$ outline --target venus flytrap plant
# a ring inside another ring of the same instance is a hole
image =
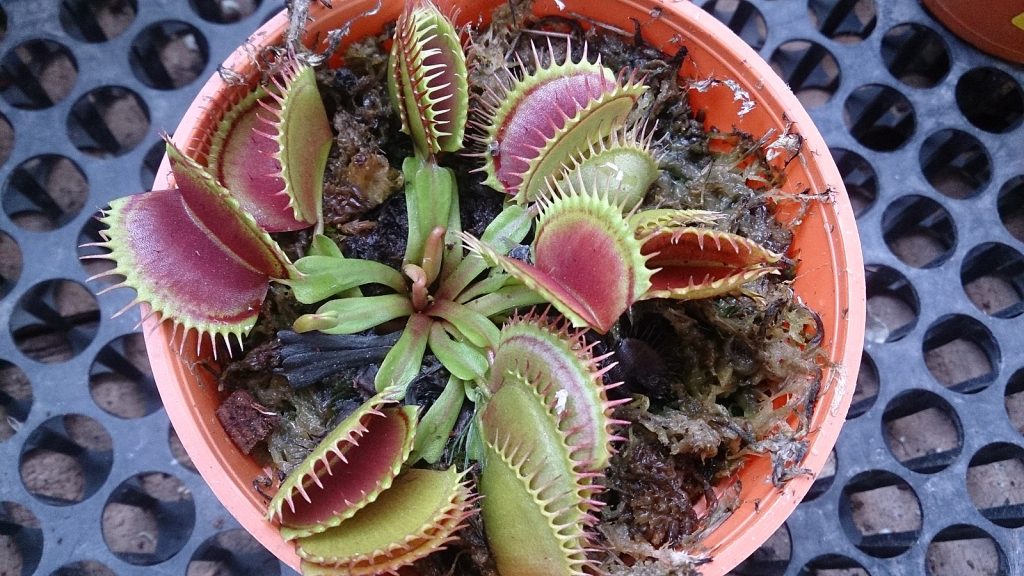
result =
[[[304,575],[389,574],[447,545],[477,509],[466,467],[439,469],[461,413],[469,425],[457,448],[479,464],[480,507],[489,546],[501,575],[578,576],[595,572],[590,530],[597,521],[603,475],[620,440],[612,410],[625,400],[609,400],[606,375],[615,365],[613,354],[595,354],[597,334],[611,332],[634,303],[651,298],[691,299],[742,291],[747,283],[778,270],[782,257],[743,237],[716,229],[722,216],[701,210],[638,210],[658,174],[659,155],[644,121],[626,122],[647,86],[626,71],[617,75],[597,61],[572,61],[570,45],[562,62],[533,50],[532,72],[508,75],[504,87],[485,92],[483,117],[468,121],[467,68],[458,31],[430,0],[409,0],[397,23],[388,61],[387,90],[415,152],[403,162],[408,235],[401,268],[345,256],[339,246],[323,234],[322,179],[332,136],[312,69],[288,62],[279,78],[237,99],[210,140],[203,166],[167,145],[177,188],[115,201],[105,216],[108,257],[154,313],[208,337],[235,335],[239,342],[255,323],[270,280],[288,285],[296,301],[319,309],[299,317],[282,337],[283,371],[304,367],[293,387],[311,386],[331,373],[333,363],[379,361],[374,395],[339,422],[283,480],[268,506],[267,517],[298,550]],[[456,174],[438,158],[461,149],[467,123],[476,127],[486,184],[505,194],[504,208],[477,238],[462,232]],[[449,378],[440,397],[425,409],[403,403],[429,352],[444,366]],[[291,263],[269,234],[316,226],[305,256]],[[550,305],[546,313],[517,311],[538,304]],[[528,258],[516,251],[532,233]],[[327,342],[331,335],[346,335],[350,340]],[[316,358],[322,348],[335,358]]]
[[[611,203],[631,210],[639,205],[659,174],[657,154],[652,147],[653,132],[647,131],[644,124],[634,123],[612,131],[607,137],[589,140],[586,147],[570,157],[563,168],[554,180],[556,187],[563,188],[576,181],[589,183],[593,189],[599,187]]]
[[[444,548],[446,544],[456,539],[455,533],[463,527],[476,502],[464,473],[459,473],[452,467],[445,470],[411,469],[397,477],[389,489],[383,492],[376,501],[366,506],[363,513],[330,530],[297,540],[297,551],[302,561],[302,571],[305,576],[353,576],[395,573],[400,568]]]
[[[395,292],[379,296],[339,298],[323,304],[316,313],[303,316],[294,323],[297,332],[313,330],[337,334],[352,334],[401,318],[407,318],[403,334],[382,364],[375,380],[378,391],[390,386],[404,387],[417,375],[428,346],[456,378],[478,381],[487,369],[486,350],[493,347],[498,330],[487,317],[501,310],[474,310],[456,300],[464,285],[453,291],[446,281],[449,273],[454,274],[463,257],[456,238],[459,231],[458,192],[452,170],[437,165],[436,154],[461,149],[468,106],[465,59],[456,29],[430,1],[418,0],[407,3],[397,25],[389,61],[388,87],[393,106],[400,112],[403,130],[413,138],[415,156],[404,161],[409,234],[401,273],[378,263],[332,257],[303,258],[296,267],[307,275],[291,283],[300,302],[313,303],[363,284],[380,284]],[[443,294],[437,299],[430,293],[436,285]],[[453,245],[448,246],[445,240],[450,233]],[[468,279],[474,280],[482,269]]]
[[[482,512],[488,539],[501,574],[539,575],[543,574],[582,575],[592,566],[587,554],[590,526],[596,522],[594,515],[600,504],[594,497],[600,489],[600,479],[611,452],[614,425],[623,423],[611,419],[612,408],[623,401],[610,402],[607,397],[603,374],[612,367],[598,368],[611,354],[595,357],[582,332],[569,329],[566,323],[550,320],[541,315],[514,316],[503,328],[487,385],[481,389],[475,424],[480,441]]]
[[[331,431],[295,470],[291,472],[269,504],[268,519],[281,521],[282,535],[289,540],[321,532],[338,525],[374,500],[387,488],[398,474],[412,449],[417,420],[415,407],[396,407],[397,395],[391,389],[370,399]]]
[[[110,251],[93,257],[112,260],[116,267],[102,275],[123,275],[121,286],[133,288],[138,294],[133,302],[147,305],[151,313],[174,324],[174,333],[196,331],[198,347],[207,336],[216,355],[216,336],[220,336],[231,352],[229,336],[233,335],[241,347],[243,337],[254,327],[270,281],[285,281],[301,276],[267,231],[296,230],[318,223],[322,177],[332,136],[311,69],[289,60],[271,91],[257,90],[252,97],[243,98],[222,120],[208,157],[214,165],[204,166],[180,152],[169,140],[166,147],[176,188],[149,192],[113,201],[100,220],[109,227],[101,233],[106,241],[95,244]],[[301,142],[301,151],[288,142]],[[247,168],[257,170],[248,178]]]
[[[430,1],[415,0],[408,2],[396,26],[388,67],[388,86],[393,106],[399,111],[404,132],[412,136],[415,156],[404,161],[409,234],[401,273],[379,263],[328,256],[303,257],[295,266],[305,275],[290,282],[299,301],[311,304],[365,284],[378,284],[394,291],[390,294],[364,297],[358,295],[330,300],[317,310],[298,319],[293,327],[298,332],[316,330],[332,334],[353,334],[402,318],[407,318],[402,336],[380,366],[375,381],[378,391],[393,385],[403,389],[416,375],[428,348],[456,378],[469,382],[482,380],[488,367],[487,357],[496,344],[498,329],[488,318],[513,307],[541,302],[537,294],[510,286],[503,291],[511,277],[502,273],[478,279],[488,268],[480,258],[464,260],[461,247],[458,195],[453,172],[437,164],[436,155],[461,149],[468,110],[465,57],[456,29]],[[529,228],[529,214],[521,208],[511,207],[493,221],[484,234],[512,247],[524,238]]]
[[[280,77],[273,76],[269,88],[259,87],[244,97],[226,113],[211,141],[207,162],[210,173],[230,191],[244,210],[252,214],[268,233],[304,229],[315,223],[317,232],[322,231],[322,202],[323,174],[333,137],[318,92],[313,68],[301,65],[292,57],[285,62]]]
[[[405,177],[409,231],[404,262],[409,263],[420,261],[428,235],[437,227],[447,228],[455,235],[460,227],[458,209],[458,192],[452,170],[437,165],[436,156],[442,152],[456,152],[462,148],[468,109],[468,92],[465,56],[458,33],[450,22],[430,0],[409,0],[397,23],[388,64],[388,91],[394,108],[398,111],[402,121],[402,131],[410,135],[414,145],[414,157],[404,160],[403,171]],[[461,256],[461,250],[453,250],[455,259]]]
[[[631,234],[628,223],[620,208],[606,200],[569,186],[566,190],[542,197],[538,201],[540,212],[531,248],[532,264],[506,256],[485,242],[465,235],[463,240],[471,250],[500,266],[527,286],[539,292],[577,327],[591,326],[600,332],[607,332],[627,308],[649,289],[652,272],[647,269],[640,242]]]
[[[457,83],[465,68],[446,69],[462,59],[445,53],[457,47],[453,27],[428,4],[413,1],[400,18],[389,63],[389,88],[406,130],[413,137],[416,156],[404,162],[410,236],[401,272],[378,263],[345,258],[320,237],[317,253],[295,262],[302,276],[289,281],[299,302],[313,303],[341,294],[295,322],[295,330],[351,335],[405,317],[402,335],[382,363],[374,382],[379,390],[399,395],[418,372],[428,349],[452,374],[443,394],[423,417],[424,434],[414,440],[413,459],[437,462],[467,394],[477,402],[474,457],[481,459],[488,536],[503,573],[582,574],[588,564],[586,526],[594,522],[596,479],[609,460],[613,423],[598,364],[607,357],[593,358],[580,333],[535,317],[515,317],[500,333],[495,323],[505,311],[546,301],[545,294],[515,281],[514,275],[490,266],[479,254],[462,255],[457,196],[450,171],[436,165],[435,154],[459,148],[451,137],[462,129],[447,124],[464,121],[465,83],[459,95],[436,96]],[[629,110],[638,85],[618,95],[615,80],[605,69],[589,65],[579,67],[581,90],[593,92],[593,101],[572,101],[583,111],[574,111],[563,119],[577,126],[579,142],[569,143],[564,135],[553,134],[549,156],[576,154],[583,163],[587,147],[594,153]],[[301,535],[285,522],[285,536],[299,536],[298,547],[307,574],[361,573],[357,562],[323,552],[328,543],[340,546],[337,535],[356,524],[375,536],[387,517],[370,503],[342,523],[343,513],[333,509],[316,527],[301,526],[307,532],[330,525],[324,536]],[[336,451],[337,439],[349,436],[344,427],[330,435],[286,481],[271,506],[271,517],[281,516],[281,501],[294,502],[294,493],[311,482],[318,484],[328,466],[322,455]],[[518,245],[530,231],[536,210],[511,204],[483,231],[482,240],[503,255]],[[355,290],[373,283],[391,292],[367,297]],[[377,558],[366,570],[387,571],[394,566]],[[387,475],[379,476],[382,499],[388,499]],[[438,112],[431,106],[451,100],[455,109]],[[548,70],[546,81],[559,83],[559,73]],[[626,223],[617,209],[612,211],[625,231]],[[316,462],[325,462],[317,475]]]
[[[490,270],[484,260],[474,255],[462,259],[444,276],[444,228],[436,228],[427,240],[421,262],[404,264],[402,273],[377,262],[342,258],[340,254],[308,256],[297,261],[295,266],[304,276],[288,282],[299,302],[314,303],[361,286],[374,284],[391,289],[393,293],[374,296],[350,295],[327,301],[314,313],[301,316],[293,325],[297,332],[316,330],[330,334],[355,334],[398,319],[406,318],[403,334],[383,361],[375,381],[379,391],[392,385],[403,389],[419,372],[424,354],[429,349],[456,378],[472,382],[483,378],[488,368],[487,355],[496,347],[498,329],[490,318],[517,307],[544,302],[538,294],[515,284],[510,276],[498,270]],[[508,251],[527,235],[531,221],[530,211],[510,205],[485,230],[483,237]]]
[[[489,90],[481,101],[486,117],[472,122],[479,132],[476,136],[482,150],[476,154],[484,159],[483,171],[488,185],[515,198],[518,203],[532,202],[545,190],[547,178],[558,176],[564,168],[591,147],[620,129],[637,100],[648,88],[633,76],[616,75],[598,62],[589,62],[585,44],[580,62],[571,61],[571,46],[567,46],[565,60],[558,64],[553,58],[545,66],[534,45],[534,72],[519,78],[506,68],[508,82],[497,90]]]
[[[628,216],[622,215],[622,206],[593,190],[596,185],[584,183],[582,174],[576,173],[576,183],[563,181],[549,189],[548,195],[538,199],[541,209],[531,250],[532,264],[509,257],[480,240],[464,235],[463,240],[469,248],[499,266],[527,286],[539,292],[578,327],[589,326],[602,333],[607,332],[634,302],[654,298],[693,299],[728,294],[767,274],[778,273],[782,257],[741,236],[718,230],[680,224],[688,220],[713,221],[715,216],[693,211],[641,211]]]

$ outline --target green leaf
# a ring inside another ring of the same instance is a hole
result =
[[[316,314],[307,314],[300,317],[294,322],[293,329],[297,332],[306,332],[312,330],[317,330],[330,334],[351,334],[363,331],[400,317],[413,314],[414,310],[407,297],[395,294],[391,295],[337,299],[329,301],[319,308]]]
[[[489,367],[487,359],[479,349],[451,337],[445,329],[441,322],[433,322],[430,331],[428,344],[430,349],[452,375],[462,380],[481,380]]]
[[[509,281],[513,280],[511,276],[494,268],[488,276],[472,284],[462,291],[455,300],[457,303],[464,304],[471,301],[475,298],[492,293],[500,289]]]
[[[497,250],[504,254],[520,244],[529,232],[533,222],[532,213],[519,205],[509,205],[489,224],[482,235],[482,239]],[[440,299],[455,300],[466,287],[489,267],[487,263],[480,255],[471,254],[463,258],[462,262],[450,275],[446,275],[436,295]]]
[[[413,451],[410,462],[414,462],[421,459],[430,464],[436,464],[440,459],[457,421],[465,400],[464,383],[456,377],[450,377],[443,392],[423,416],[418,425]]]
[[[375,386],[378,391],[382,391],[387,388],[392,388],[396,391],[396,395],[404,396],[406,387],[419,374],[429,337],[430,318],[421,314],[411,314],[401,337],[383,361],[375,378]]]
[[[446,320],[468,340],[474,345],[480,348],[493,348],[497,343],[500,333],[494,323],[486,317],[462,305],[453,302],[440,300],[434,302],[428,312],[431,316]]]
[[[466,455],[470,460],[478,462],[483,462],[485,446],[478,424],[478,418],[472,418],[466,434]],[[470,394],[467,388],[467,397],[476,403],[479,398],[474,399]]]
[[[533,222],[533,215],[530,210],[518,205],[509,205],[487,226],[482,235],[483,240],[501,249],[507,251],[520,244],[529,232]]]
[[[556,179],[556,186],[564,187],[565,182],[582,182],[587,185],[600,186],[601,193],[611,203],[621,207],[623,211],[631,211],[641,203],[649,188],[659,176],[658,162],[650,147],[652,134],[645,130],[645,124],[633,124],[612,132],[609,137],[590,141],[588,146],[566,164],[567,168]]]
[[[331,239],[324,235],[320,234],[316,234],[311,243],[307,256],[326,256],[338,258],[344,258],[342,251]]]
[[[315,234],[306,256],[325,256],[343,259],[344,255],[340,248],[327,236],[320,234]],[[359,297],[363,296],[362,291],[357,287],[337,293],[341,297]]]
[[[362,285],[371,284],[378,284],[386,286],[400,293],[405,293],[407,289],[406,282],[401,273],[383,264],[372,261],[356,259],[348,259],[330,256],[307,256],[295,262],[295,267],[304,275],[285,282],[291,286],[298,301],[305,304],[312,304]]]
[[[317,222],[317,232],[322,231],[322,195],[323,177],[333,139],[331,128],[316,82],[316,74],[312,67],[293,64],[285,72],[289,87],[280,101],[280,117],[277,138],[280,148],[279,155],[286,194],[290,197],[296,217],[308,222]]]
[[[459,197],[458,193],[452,194],[452,203],[450,209],[450,214],[444,244],[445,250],[442,264],[441,277],[443,279],[448,277],[459,265],[464,257],[464,250],[460,234],[462,230]]]
[[[464,304],[467,308],[487,317],[491,317],[518,308],[546,303],[547,301],[543,295],[522,284],[514,284],[505,287]]]
[[[437,227],[446,227],[450,223],[453,200],[457,194],[457,187],[453,173],[450,169],[439,166],[432,161],[425,161],[417,157],[408,157],[403,163],[406,186],[405,190],[409,225],[408,239],[404,263],[421,263],[425,244],[430,233]]]

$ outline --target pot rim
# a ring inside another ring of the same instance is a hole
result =
[[[786,84],[755,51],[715,18],[688,1],[662,5],[660,18],[674,23],[689,47],[699,43],[708,53],[720,45],[735,53],[727,74],[714,69],[715,77],[757,78],[757,100],[775,99],[782,108],[769,110],[778,126],[792,121],[803,138],[805,157],[810,157],[821,178],[816,189],[837,191],[831,210],[821,206],[822,225],[835,227],[827,235],[835,290],[827,302],[841,312],[831,332],[831,367],[827,367],[808,442],[808,452],[801,464],[813,472],[791,479],[779,490],[765,488],[765,499],[745,499],[713,536],[728,525],[731,539],[711,545],[711,561],[701,567],[702,574],[724,574],[754,552],[790,515],[819,474],[835,444],[852,397],[862,350],[866,306],[863,262],[854,214],[837,168],[820,133]],[[224,454],[209,440],[225,434],[215,414],[200,414],[191,390],[194,378],[178,356],[178,346],[170,344],[171,328],[143,311],[145,339],[153,373],[169,419],[194,464],[220,502],[245,529],[278,558],[297,570],[300,562],[292,544],[284,541],[275,526],[265,520],[261,512],[253,510],[251,479],[224,465]],[[174,132],[173,142],[185,148],[193,145],[211,105],[224,101],[229,85],[216,73],[205,84]],[[223,66],[249,77],[254,69],[252,47],[279,42],[288,24],[283,12],[273,17],[226,59]],[[164,188],[171,178],[166,156],[157,173],[153,189]],[[556,13],[555,0],[536,1],[535,12]],[[616,0],[646,12],[653,0]],[[314,18],[328,12],[318,3],[313,4],[311,14]],[[766,456],[760,456],[745,464],[744,470]]]

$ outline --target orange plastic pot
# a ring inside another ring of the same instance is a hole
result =
[[[1024,0],[923,0],[923,3],[931,13],[957,36],[983,51],[1016,63],[1024,63]]]
[[[564,12],[551,0],[539,0],[533,8],[537,14],[579,15],[632,31],[631,17],[642,21],[645,40],[671,54],[682,44],[690,51],[680,78],[729,80],[735,83],[704,82],[691,91],[692,106],[703,114],[708,128],[737,129],[760,136],[773,128],[779,135],[788,128],[804,138],[801,158],[788,164],[786,191],[827,195],[835,200],[815,203],[798,228],[791,254],[801,260],[795,287],[801,298],[819,314],[825,328],[823,344],[828,353],[822,391],[810,425],[808,454],[802,465],[814,472],[789,481],[781,490],[771,484],[768,457],[751,458],[731,482],[740,482],[742,503],[735,513],[702,541],[713,561],[701,568],[705,574],[725,574],[762,544],[794,510],[823,466],[839,434],[852,395],[862,348],[865,302],[862,258],[852,209],[827,146],[790,90],[749,47],[711,16],[688,2],[665,4],[656,0],[564,0]],[[206,370],[195,369],[195,337],[179,353],[180,343],[171,344],[168,325],[157,327],[151,318],[146,327],[149,356],[166,410],[187,452],[220,501],[252,535],[287,564],[297,568],[299,562],[292,546],[281,539],[275,526],[264,520],[265,500],[253,489],[253,480],[263,472],[254,461],[242,454],[225,434],[214,413],[220,399],[215,382]],[[209,80],[174,133],[174,141],[192,155],[203,156],[207,137],[236,90],[215,76]],[[224,65],[247,78],[255,78],[253,47],[279,42],[287,25],[284,16],[277,16],[257,32],[249,45],[233,54]],[[314,34],[345,24],[375,4],[372,0],[336,1],[330,11],[314,1],[310,31]],[[349,39],[379,33],[387,22],[394,20],[402,6],[401,0],[385,0],[385,6],[377,14],[354,21]],[[459,16],[462,23],[484,17],[505,0],[462,1]],[[165,159],[154,187],[165,187],[170,176]]]

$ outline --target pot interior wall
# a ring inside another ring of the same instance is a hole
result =
[[[535,3],[536,14],[582,15],[626,30],[633,30],[632,17],[642,22],[644,39],[667,53],[674,53],[681,44],[689,50],[681,78],[713,81],[690,93],[694,109],[704,114],[707,128],[736,129],[759,136],[771,130],[780,135],[790,130],[804,137],[801,157],[787,164],[787,193],[831,194],[835,202],[815,202],[799,228],[791,254],[802,260],[795,286],[801,298],[820,315],[825,329],[823,345],[829,354],[823,389],[811,426],[809,455],[802,465],[818,473],[836,440],[856,379],[863,328],[863,269],[852,211],[839,175],[823,141],[792,94],[759,57],[714,18],[687,2],[665,5],[653,0],[634,0],[578,2],[567,0],[564,12],[548,0]],[[264,471],[232,444],[214,414],[220,398],[211,372],[195,366],[195,339],[187,341],[180,356],[177,343],[168,346],[171,331],[167,325],[146,332],[151,361],[169,415],[193,461],[231,514],[273,553],[297,569],[298,561],[291,545],[281,541],[276,529],[264,520],[266,501],[253,489],[253,482]],[[735,480],[741,482],[742,506],[704,541],[713,554],[713,563],[702,568],[709,574],[724,573],[745,558],[785,520],[811,484],[813,476],[796,478],[781,491],[771,485],[768,458],[753,458]],[[175,140],[193,154],[203,154],[211,123],[219,119],[216,110],[236,96],[217,76],[210,80],[175,133]],[[373,5],[371,1],[335,2],[335,8],[327,11],[314,2],[312,32],[320,32],[344,25]],[[387,2],[379,12],[353,21],[349,39],[379,33],[385,24],[394,20],[403,2]],[[504,0],[464,3],[458,14],[460,22],[477,22]],[[286,21],[279,15],[252,37],[255,43],[275,43],[281,38]],[[225,64],[248,79],[257,77],[248,53],[235,53]],[[159,184],[169,179],[166,161],[156,179]],[[731,87],[715,79],[736,80]],[[789,156],[781,154],[778,163]]]

